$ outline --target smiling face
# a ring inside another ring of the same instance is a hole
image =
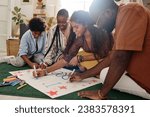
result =
[[[81,24],[77,23],[73,21],[71,21],[71,25],[73,29],[73,33],[74,31],[77,37],[82,37],[84,34],[86,30],[86,27]]]
[[[66,17],[62,16],[58,16],[57,19],[57,23],[61,31],[62,30],[66,30],[67,26],[68,22],[67,24],[68,19]]]

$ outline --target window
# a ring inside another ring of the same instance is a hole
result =
[[[90,6],[93,0],[59,0],[62,2],[60,4],[61,8],[64,8],[68,10],[69,12],[70,17],[71,15],[74,11],[80,10],[83,10],[88,11],[89,10],[89,6]]]

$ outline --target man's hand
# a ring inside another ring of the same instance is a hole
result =
[[[72,75],[71,76],[69,80],[71,82],[79,82],[83,80],[80,74],[81,73],[75,73]]]

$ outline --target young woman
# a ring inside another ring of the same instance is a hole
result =
[[[76,57],[77,54],[80,48],[83,48],[84,51],[93,53],[95,58],[98,60],[101,58],[105,57],[108,53],[110,49],[111,43],[109,39],[109,36],[105,30],[96,28],[93,23],[93,22],[90,17],[88,12],[86,12],[81,10],[73,13],[70,19],[71,24],[73,29],[73,32],[71,32],[68,41],[67,46],[63,54],[63,58],[51,66],[46,69],[38,70],[37,73],[38,77],[46,75],[46,73],[48,73],[63,67],[69,64],[74,64],[74,59],[81,61],[82,58]],[[35,76],[35,74],[33,71],[33,75]]]

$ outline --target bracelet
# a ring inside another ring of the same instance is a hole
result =
[[[97,92],[100,99],[103,100],[107,99],[107,97],[102,95],[101,92],[101,90],[97,90],[99,91]]]
[[[83,56],[82,55],[78,55],[77,57],[78,61],[78,63],[83,62]]]
[[[79,59],[79,55],[77,55],[78,64],[79,63],[80,63]]]

